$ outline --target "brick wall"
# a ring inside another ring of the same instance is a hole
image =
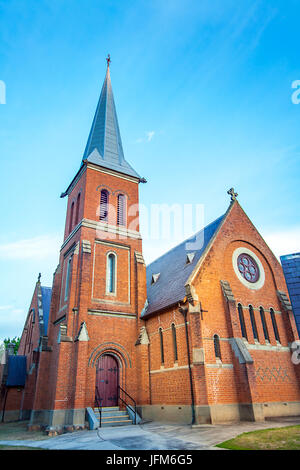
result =
[[[149,319],[146,323],[150,344],[150,372],[151,394],[151,404],[164,404],[168,405],[175,404],[190,404],[191,400],[186,339],[184,320],[182,315],[177,308],[170,308]],[[175,325],[177,349],[177,354],[178,358],[175,362],[174,344],[173,341],[172,324]],[[161,350],[159,329],[162,329],[164,360],[163,364],[161,358]]]
[[[277,290],[287,291],[280,263],[271,252],[238,203],[234,203],[231,207],[226,219],[204,260],[198,273],[193,282],[204,309],[208,311],[201,322],[201,336],[205,358],[205,377],[207,385],[208,403],[222,403],[249,402],[249,395],[246,390],[249,386],[245,365],[239,363],[232,350],[229,339],[232,335],[242,337],[239,321],[236,330],[232,324],[233,319],[229,313],[220,284],[220,279],[229,282],[235,301],[236,314],[238,303],[242,304],[250,353],[253,359],[253,377],[255,377],[255,397],[258,402],[299,401],[300,397],[297,366],[292,363],[288,344],[298,338],[292,316],[287,314],[279,301]],[[264,286],[257,290],[250,289],[240,282],[233,268],[232,256],[235,249],[241,247],[250,249],[261,261],[265,274]],[[259,340],[254,340],[249,311],[249,305],[253,306]],[[270,308],[274,309],[281,344],[276,342],[270,314]],[[215,334],[219,335],[222,361],[218,361],[215,356],[213,338]],[[259,310],[260,306],[264,309],[269,338],[269,342],[265,339]]]

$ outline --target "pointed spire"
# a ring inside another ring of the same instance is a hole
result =
[[[84,154],[83,159],[95,164],[141,179],[140,177],[124,158],[122,143],[112,89],[110,75],[110,54],[107,58],[107,69],[105,78],[90,132]]]

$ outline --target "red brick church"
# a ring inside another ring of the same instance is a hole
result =
[[[194,424],[228,422],[242,420],[263,420],[267,417],[300,414],[299,367],[292,362],[292,346],[298,335],[281,266],[238,202],[236,193],[230,189],[231,202],[226,212],[194,236],[169,251],[146,267],[144,261],[138,216],[139,184],[145,182],[129,164],[124,156],[111,84],[108,59],[107,71],[80,168],[61,197],[68,199],[64,236],[52,288],[43,287],[39,276],[25,323],[18,354],[2,365],[0,411],[5,420],[22,418],[29,419],[31,426],[83,426],[88,422],[93,429],[100,410],[103,425],[115,416],[127,423],[142,419]]]

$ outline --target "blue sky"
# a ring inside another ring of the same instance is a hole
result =
[[[111,76],[125,156],[132,165],[148,182],[140,187],[140,202],[148,208],[152,204],[203,204],[205,224],[220,216],[228,208],[229,196],[225,193],[232,185],[238,191],[240,203],[276,255],[300,251],[299,192],[300,106],[292,102],[292,83],[300,78],[299,45],[299,2],[295,0],[256,1],[252,0],[158,0],[39,0],[0,1],[0,82],[6,86],[5,104],[0,105],[1,212],[2,229],[0,233],[0,338],[20,335],[38,274],[42,272],[42,284],[51,286],[64,230],[66,200],[59,197],[66,188],[79,167],[106,70],[105,56],[111,55]],[[147,263],[175,244],[175,240],[150,241],[145,236],[144,255]]]

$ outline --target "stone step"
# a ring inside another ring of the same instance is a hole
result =
[[[119,406],[111,406],[109,407],[102,407],[102,410],[106,411],[113,410],[119,410]]]
[[[115,415],[108,415],[104,414],[106,415],[102,415],[102,420],[108,421],[115,420],[120,420],[129,419],[129,415],[127,414],[119,415],[113,414]],[[99,418],[99,415],[98,416]]]
[[[120,410],[119,407],[104,407],[102,408],[101,417],[101,426],[103,427],[128,425],[132,425],[132,421],[129,416],[126,410]],[[94,413],[98,420],[100,419],[100,413],[98,409],[99,408],[94,408]]]
[[[102,420],[101,423],[101,427],[106,427],[119,426],[132,425],[132,421],[129,419],[125,420],[113,421]]]
[[[103,407],[101,408],[102,412],[118,411],[120,410],[120,407],[118,406],[114,406],[110,407]],[[99,409],[98,406],[94,406],[94,410],[98,410]]]
[[[128,416],[128,413],[126,411],[122,411],[116,410],[114,411],[106,411],[101,413],[102,417],[119,416]],[[100,413],[98,410],[94,410],[95,415],[98,417],[99,417]]]

